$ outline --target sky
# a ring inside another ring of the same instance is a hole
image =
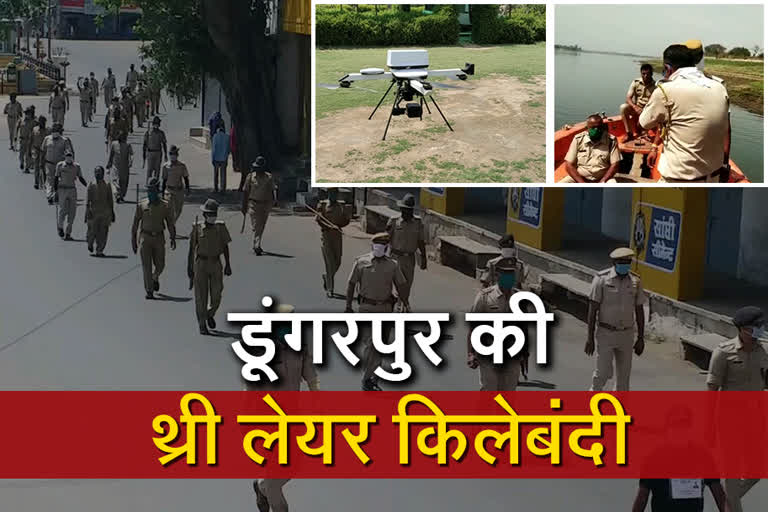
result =
[[[739,45],[751,49],[756,45],[764,48],[763,5],[674,5],[647,4],[639,5],[555,5],[555,44],[577,44],[585,50],[600,51],[610,51],[660,57],[666,46],[691,39],[699,39],[706,45],[718,43],[729,49]]]

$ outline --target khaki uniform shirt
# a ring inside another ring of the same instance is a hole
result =
[[[142,107],[145,103],[147,98],[146,93],[147,93],[146,89],[142,89],[142,90],[137,91],[135,95],[134,96],[134,104],[137,108]]]
[[[33,131],[35,127],[35,120],[30,118],[25,118],[19,121],[18,136],[20,140],[26,140],[31,138]]]
[[[43,141],[42,148],[46,163],[58,164],[64,160],[66,149],[70,149],[74,153],[70,139],[63,136],[56,139],[51,135],[47,135]]]
[[[124,133],[127,137],[129,131],[128,122],[126,118],[122,117],[119,119],[111,122],[109,128],[109,135],[110,139],[114,140],[118,140]]]
[[[41,149],[43,142],[48,135],[50,135],[50,130],[47,128],[41,128],[40,126],[36,126],[32,132],[32,146],[37,149]]]
[[[414,217],[408,221],[404,220],[401,216],[397,218],[390,219],[387,226],[387,231],[390,235],[390,245],[392,250],[396,252],[409,253],[414,253],[418,248],[420,242],[424,243],[424,236],[422,220],[418,217]]]
[[[83,103],[90,104],[92,100],[92,93],[90,88],[88,88],[84,87],[80,89],[79,98],[80,96],[80,103]]]
[[[691,180],[707,176],[720,169],[724,163],[724,143],[728,130],[729,97],[725,88],[720,82],[706,77],[694,68],[684,68],[674,73],[668,80],[661,80],[639,118],[640,125],[646,129],[651,128],[668,123],[668,131],[658,165],[658,170],[664,178],[680,180]]]
[[[474,300],[470,313],[511,313],[508,299],[498,285],[493,285],[478,292]],[[526,343],[520,353],[515,356],[513,360],[519,359],[522,356],[527,356],[529,352],[527,341]],[[528,340],[528,329],[527,322],[520,322],[517,326],[522,330]],[[515,341],[511,338],[505,341],[505,350],[509,348]],[[521,303],[521,308],[525,311],[526,307]],[[495,365],[499,368],[503,368],[503,365]],[[519,291],[514,289],[513,293]]]
[[[162,168],[162,178],[166,183],[167,188],[171,190],[178,190],[183,188],[184,186],[183,178],[189,178],[189,174],[186,165],[179,161],[175,163],[169,162],[164,164]]]
[[[175,232],[175,227],[173,222],[171,210],[167,202],[163,200],[159,200],[155,203],[151,204],[148,199],[143,199],[137,206],[133,226],[134,231],[138,230],[140,225],[142,231],[148,231],[154,233],[158,233],[163,232],[166,226],[173,235]]]
[[[120,99],[119,104],[121,108],[123,117],[127,117],[129,118],[133,116],[134,108],[133,98],[131,94]]]
[[[248,173],[248,176],[245,185],[245,190],[244,192],[250,200],[257,201],[272,201],[274,197],[274,191],[275,187],[272,174],[268,172],[263,173],[255,172]]]
[[[92,93],[92,97],[96,98],[99,97],[99,84],[97,79],[96,78],[92,78],[91,80],[90,78],[90,89]]]
[[[612,165],[620,161],[620,154],[615,137],[604,131],[602,138],[595,143],[591,140],[587,132],[578,133],[573,139],[564,160],[574,165],[581,176],[592,181],[600,180]]]
[[[49,102],[49,110],[64,110],[67,106],[67,99],[64,95],[60,94],[58,96],[54,95],[51,96]]]
[[[375,258],[371,252],[357,258],[354,263],[348,281],[359,286],[359,295],[364,298],[376,301],[386,301],[392,297],[393,284],[401,296],[406,296],[403,292],[407,283],[405,278],[397,262],[390,257]]]
[[[193,228],[190,237],[190,242],[195,256],[202,256],[209,260],[218,260],[228,244],[232,241],[230,234],[224,222],[219,221],[212,225],[209,225],[203,221],[197,223]]]
[[[59,188],[75,188],[75,184],[77,179],[82,177],[81,167],[78,163],[74,162],[70,165],[65,162],[58,162],[55,172],[55,177],[58,178],[58,184]]]
[[[156,130],[152,128],[145,133],[144,142],[144,151],[153,151],[151,152],[163,151],[161,150],[167,146],[167,140],[164,131],[160,129]]]
[[[23,116],[23,110],[21,104],[17,101],[17,102],[5,104],[4,113],[7,116],[12,119],[17,119]]]
[[[644,108],[648,102],[652,93],[656,88],[655,82],[650,85],[646,85],[641,78],[637,79],[634,79],[629,88],[627,95],[628,97],[632,97],[633,102],[639,107]]]
[[[112,188],[107,182],[102,180],[101,182],[97,181],[89,185],[87,191],[87,203],[86,208],[95,217],[111,217],[113,211],[113,199]]]
[[[137,83],[139,78],[139,74],[138,72],[134,70],[135,71],[128,71],[126,77],[126,85],[131,86],[135,86]]]
[[[114,75],[110,75],[105,78],[101,88],[105,90],[105,94],[109,93],[113,94],[117,87],[116,80]]]
[[[349,224],[351,219],[346,213],[344,203],[340,201],[331,204],[327,199],[319,203],[317,210],[322,216],[333,224],[341,228],[345,227]],[[322,232],[330,231],[337,232],[334,230],[321,224]]]
[[[768,354],[762,344],[758,343],[751,352],[745,351],[740,339],[736,338],[723,342],[716,348],[711,357],[707,384],[717,386],[724,390],[751,391],[762,391],[765,387],[765,372],[768,372]]]
[[[618,330],[625,330],[632,329],[635,324],[635,307],[645,305],[647,300],[640,278],[631,273],[627,276],[619,276],[613,267],[599,272],[592,282],[589,299],[599,304],[599,311],[598,318],[600,323],[607,325],[609,329]]]
[[[499,256],[488,261],[486,266],[481,275],[481,282],[486,286],[492,286],[497,284],[499,275],[497,271],[497,265],[505,259],[503,256]],[[524,273],[525,269],[523,262],[521,260],[513,258],[508,258],[515,261],[517,281],[518,288],[522,285],[525,275]]]
[[[130,165],[133,154],[133,150],[132,145],[126,142],[122,143],[116,140],[111,145],[109,158],[107,164],[108,168],[113,166],[113,165],[119,169],[126,169],[130,168]]]

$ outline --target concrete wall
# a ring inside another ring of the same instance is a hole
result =
[[[502,216],[506,212],[507,206],[507,188],[470,187],[465,189],[465,205],[464,209],[466,214],[477,213],[491,213],[502,212]]]
[[[766,206],[768,202],[768,189],[762,188],[750,188],[743,191],[740,247],[738,271],[738,278],[760,285],[768,285],[768,215],[766,215]]]

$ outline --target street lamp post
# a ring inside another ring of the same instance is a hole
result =
[[[52,34],[53,9],[52,4],[52,0],[48,0],[48,47],[48,59],[52,58],[51,42]]]

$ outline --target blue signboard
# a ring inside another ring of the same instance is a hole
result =
[[[645,263],[649,265],[668,272],[673,272],[675,268],[677,259],[681,227],[681,215],[679,211],[670,210],[653,206],[651,210],[649,231],[645,254]]]
[[[536,228],[540,226],[541,220],[542,206],[543,188],[526,187],[521,189],[518,219],[518,221]]]

